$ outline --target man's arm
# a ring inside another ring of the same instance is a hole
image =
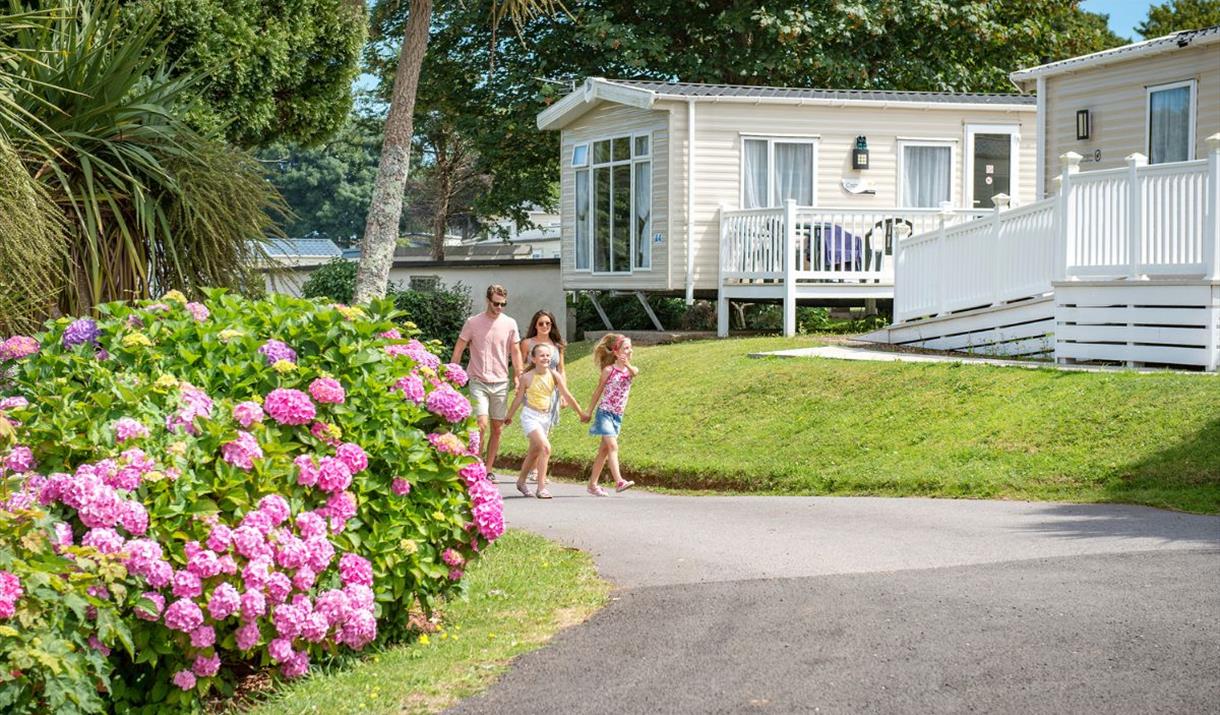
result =
[[[514,372],[512,379],[514,386],[524,371],[518,335],[515,332],[510,339],[511,341],[510,347],[512,367]]]
[[[456,342],[450,362],[456,364],[460,364],[460,359],[468,344],[467,340],[460,338]]]

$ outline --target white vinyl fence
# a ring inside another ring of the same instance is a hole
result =
[[[1052,281],[1079,279],[1136,279],[1162,277],[1220,277],[1217,246],[1220,228],[1220,136],[1208,137],[1208,159],[1148,166],[1143,155],[1133,154],[1124,169],[1079,173],[1080,156],[1072,152],[1060,157],[1064,167],[1058,192],[1050,198],[1010,211],[1003,210],[1008,197],[998,196],[996,215],[952,226],[952,216],[945,216],[934,230],[897,242],[894,320],[899,322],[1042,295],[1052,291]]]

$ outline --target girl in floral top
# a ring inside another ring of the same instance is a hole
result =
[[[631,340],[623,335],[610,333],[600,340],[594,350],[594,358],[601,371],[600,378],[589,403],[596,406],[588,434],[602,438],[593,464],[587,491],[593,496],[608,496],[608,492],[598,485],[602,469],[608,464],[611,475],[614,479],[616,492],[621,492],[635,485],[633,481],[622,479],[618,457],[618,439],[631,385],[639,369],[631,364],[632,347]]]

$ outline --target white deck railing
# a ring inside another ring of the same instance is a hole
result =
[[[852,281],[892,284],[894,276],[893,254],[899,240],[934,229],[942,219],[952,223],[986,215],[988,211],[956,209],[945,212],[935,209],[866,209],[799,207],[792,203],[785,207],[741,210],[722,210],[720,218],[721,238],[721,277],[723,281],[767,280]],[[787,270],[789,249],[792,254],[792,271]]]
[[[1010,211],[1002,211],[1008,197],[998,196],[997,215],[954,226],[950,215],[933,231],[897,242],[894,318],[897,322],[1041,295],[1052,290],[1052,281],[1089,278],[1134,279],[1181,276],[1220,278],[1220,136],[1208,137],[1208,159],[1148,166],[1142,154],[1131,155],[1126,168],[1079,173],[1080,155],[1065,153],[1059,191],[1050,198]]]

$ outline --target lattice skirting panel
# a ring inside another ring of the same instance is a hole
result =
[[[1138,365],[1192,366],[1214,369],[1216,364],[1217,326],[1220,286],[1206,281],[1115,281],[1061,282],[1054,285],[1054,353],[1056,360],[1068,362],[1102,361]]]

